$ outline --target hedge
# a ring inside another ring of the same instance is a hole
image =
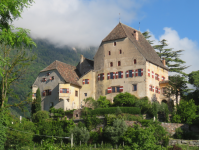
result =
[[[93,110],[90,111],[91,115],[100,115],[111,114],[115,114],[117,107],[110,107],[108,108],[100,108]],[[140,108],[136,107],[118,107],[121,109],[122,113],[135,114],[139,114],[141,113]]]

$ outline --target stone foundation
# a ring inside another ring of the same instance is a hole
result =
[[[199,148],[199,140],[188,140],[174,139],[170,139],[169,141],[169,145],[177,145],[175,144],[181,145],[185,145],[194,146],[198,146]]]

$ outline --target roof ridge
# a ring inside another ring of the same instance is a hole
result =
[[[123,29],[123,24],[121,22],[118,24],[121,24],[121,26],[125,33],[127,37],[128,37],[128,36],[124,28]]]

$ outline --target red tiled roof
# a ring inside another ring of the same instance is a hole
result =
[[[63,79],[68,83],[75,84],[73,85],[81,86],[77,81],[79,80],[80,74],[78,70],[77,70],[75,66],[70,65],[59,61],[57,60],[56,60],[44,69],[39,72],[42,72],[47,71],[55,69],[59,72]]]
[[[129,39],[143,56],[144,56],[146,60],[167,70],[168,70],[168,68],[164,66],[160,58],[156,52],[153,48],[148,42],[142,34],[141,32],[130,27],[121,23],[119,23],[102,41],[102,42],[111,41],[119,39],[126,38],[128,37]],[[139,37],[137,42],[134,33],[135,35],[134,31],[138,32]]]

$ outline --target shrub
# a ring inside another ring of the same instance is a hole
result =
[[[111,114],[115,114],[117,107],[111,107],[107,108],[100,108],[93,110],[92,110],[89,112],[93,115],[100,115]],[[140,108],[136,107],[120,107],[120,108],[122,112],[123,113],[136,114],[140,114]]]
[[[79,144],[80,140],[82,143],[87,143],[88,139],[89,141],[90,136],[89,131],[85,128],[87,127],[82,127],[80,128],[76,126],[72,129],[71,128],[70,134],[73,134],[74,143]]]
[[[178,146],[174,145],[173,147],[168,149],[169,150],[181,150],[183,149]]]
[[[123,135],[126,131],[127,130],[127,126],[124,120],[116,119],[113,121],[113,126],[109,126],[105,128],[104,133],[105,137],[109,140],[114,143],[117,143],[119,140]]]
[[[136,100],[137,100],[139,99],[135,96],[130,94],[131,93],[126,92],[125,93],[121,93],[115,96],[113,102],[114,102],[114,106],[133,106]]]
[[[103,108],[108,108],[110,103],[110,101],[106,99],[106,96],[100,96],[98,100],[97,101],[98,107]]]
[[[117,116],[122,113],[122,112],[119,106],[116,108],[115,114],[117,115]]]
[[[102,120],[100,120],[100,119],[95,116],[97,115],[88,115],[83,117],[85,124],[86,127],[89,131],[92,130],[92,129],[98,127],[96,126],[102,122]]]
[[[38,122],[42,120],[48,119],[49,117],[49,112],[45,111],[39,111],[34,114],[33,115],[33,122]]]
[[[142,119],[142,117],[141,116],[137,116],[128,114],[124,115],[126,116],[126,120],[131,121],[139,121],[139,123]]]
[[[175,133],[174,135],[173,135],[175,139],[179,139],[192,140],[197,140],[198,139],[195,133],[191,132],[192,131],[187,131],[183,129],[182,130],[179,126],[179,128],[176,128]]]

